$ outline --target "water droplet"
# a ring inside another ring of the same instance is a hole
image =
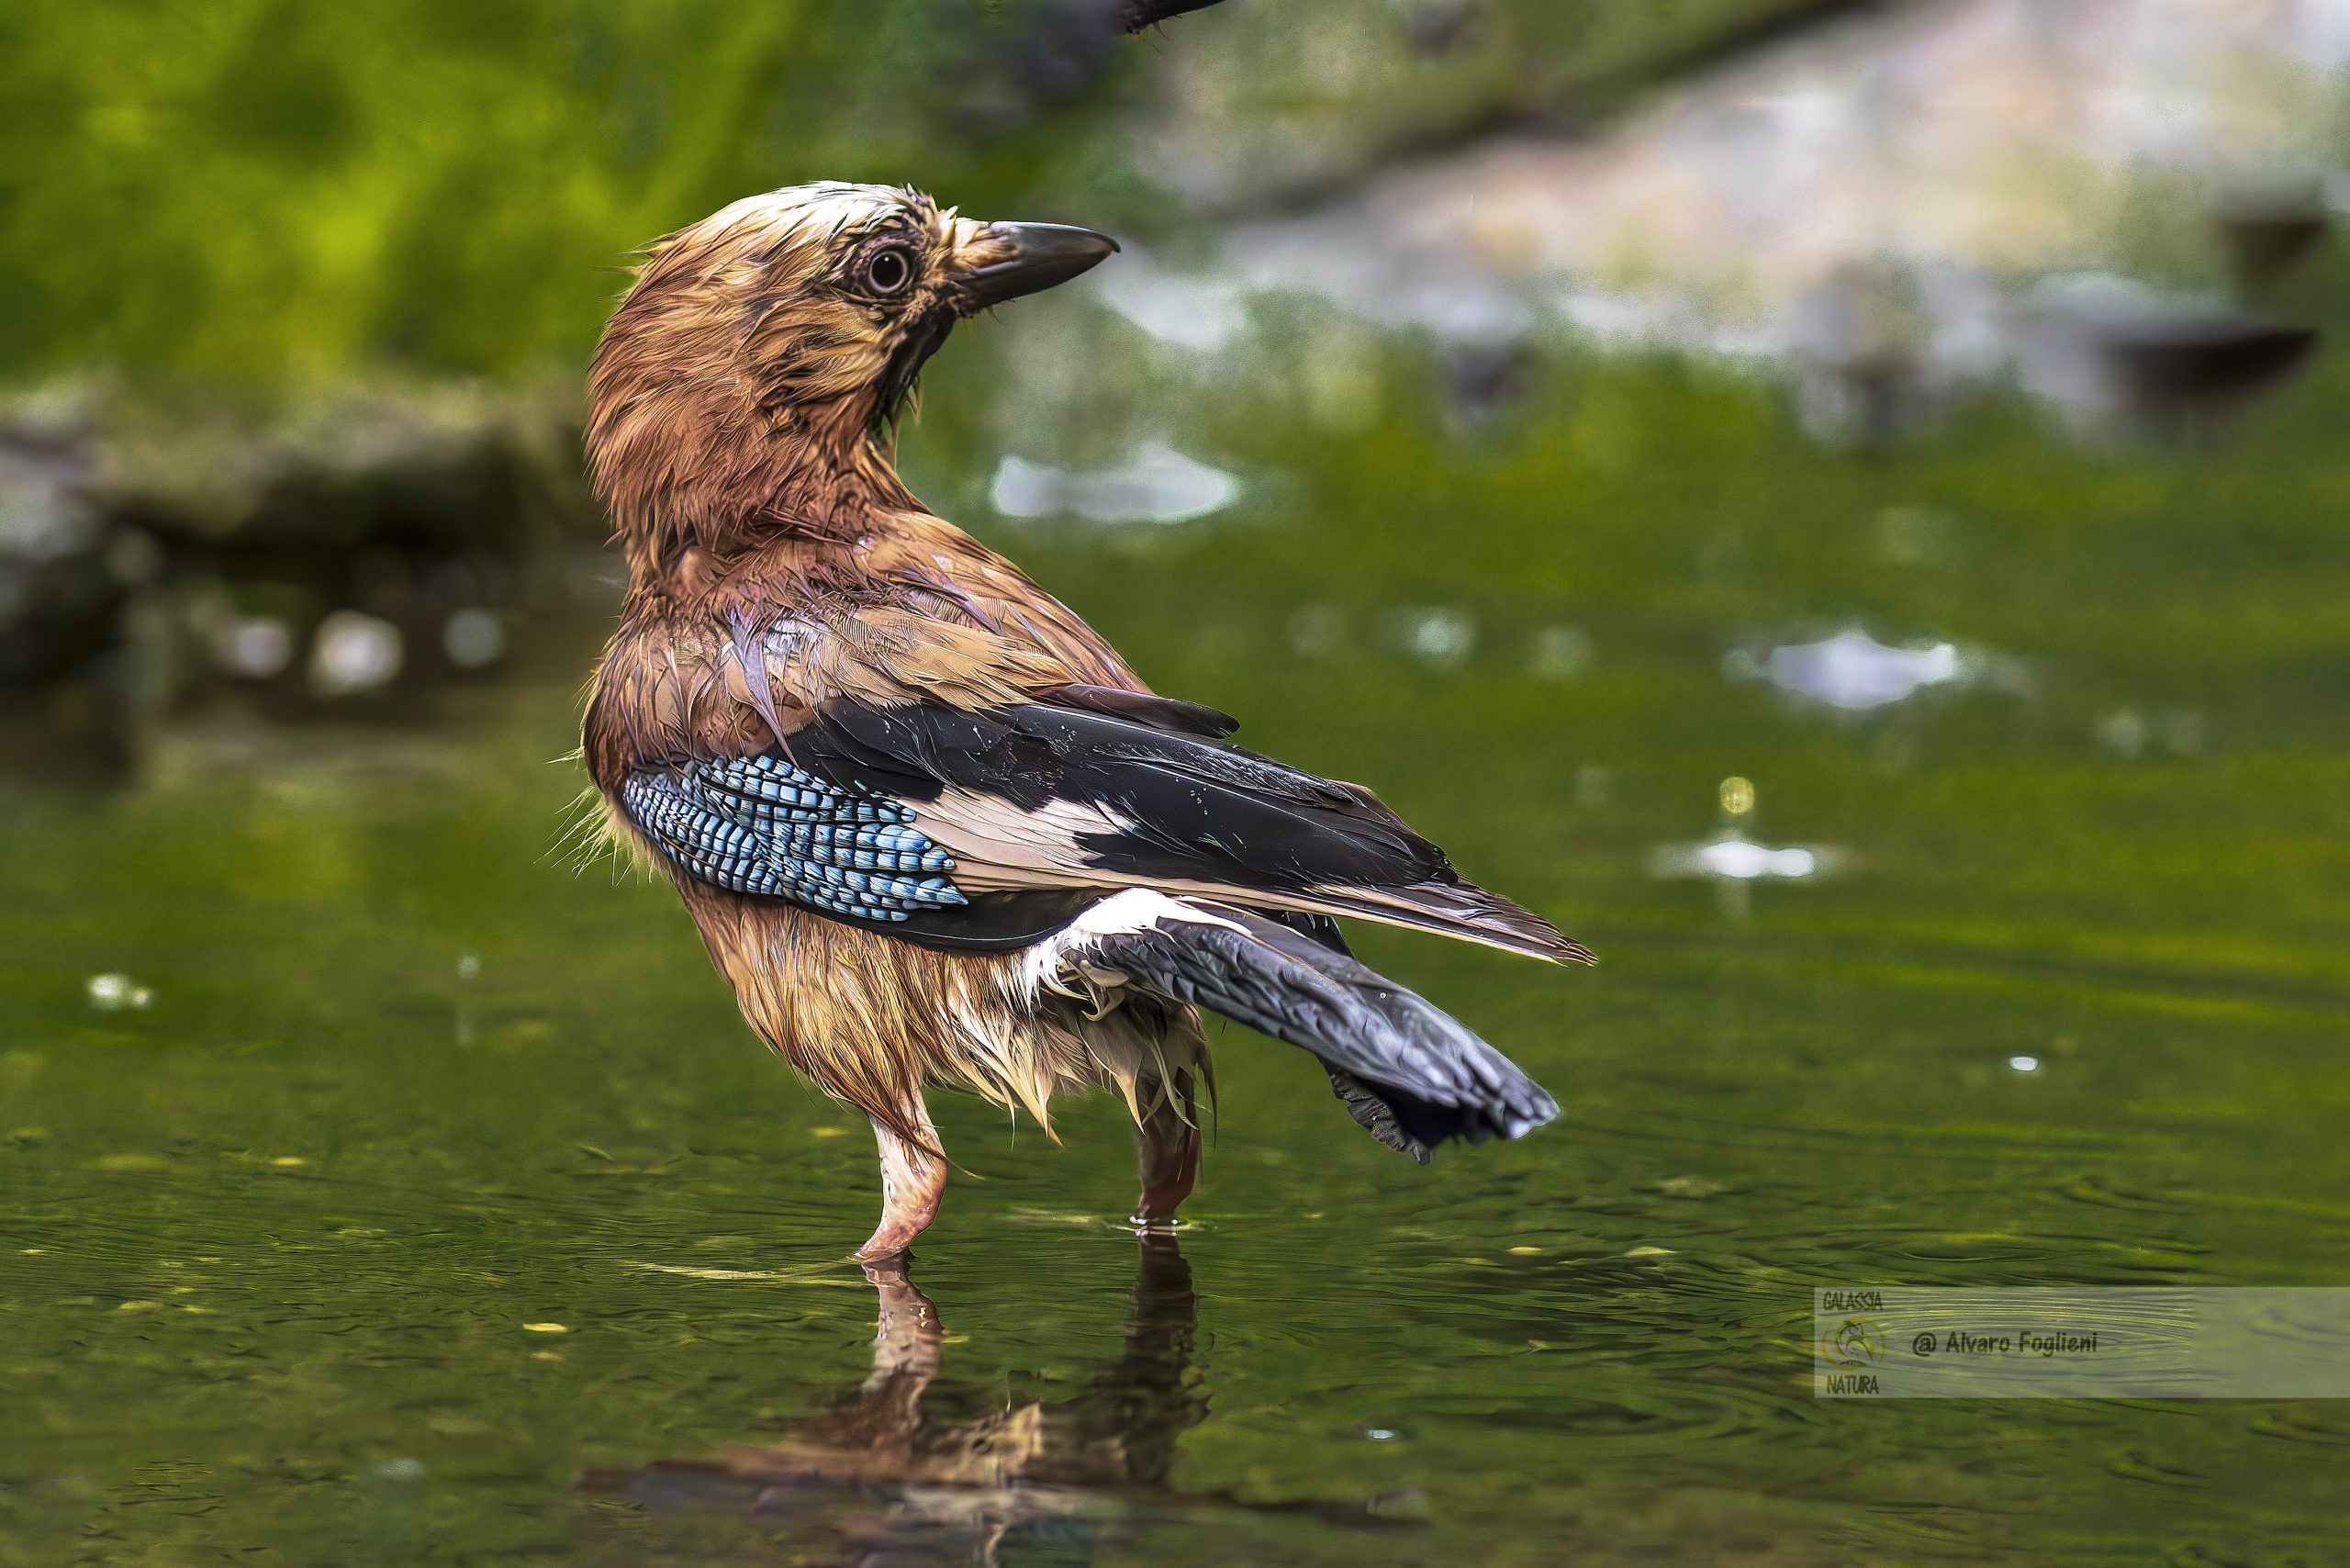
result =
[[[1651,873],[1661,877],[1702,877],[1739,882],[1759,879],[1804,879],[1823,872],[1840,855],[1836,850],[1798,846],[1774,848],[1752,841],[1732,831],[1701,844],[1661,846],[1651,857]]]
[[[90,978],[86,984],[86,993],[91,1005],[102,1011],[134,1010],[149,1007],[153,1000],[151,990],[135,984],[128,976],[118,973],[102,973]]]
[[[1665,1195],[1680,1198],[1701,1199],[1719,1194],[1727,1190],[1722,1183],[1695,1176],[1681,1176],[1664,1180],[1658,1184],[1658,1191]]]
[[[2098,723],[2095,739],[2102,748],[2125,758],[2135,759],[2144,751],[2149,738],[2149,726],[2144,718],[2132,709],[2124,708],[2109,714]]]
[[[1587,672],[1595,656],[1595,646],[1589,633],[1573,625],[1560,624],[1543,627],[1535,633],[1531,662],[1533,673],[1541,678],[1555,680],[1572,680]]]
[[[1346,640],[1347,630],[1345,616],[1336,607],[1325,604],[1311,604],[1300,608],[1291,617],[1288,629],[1292,645],[1300,654],[1315,656],[1328,656],[1340,651]]]
[[[1475,620],[1463,611],[1445,607],[1404,610],[1401,617],[1400,640],[1406,652],[1430,663],[1450,663],[1466,657],[1474,648],[1477,633]]]
[[[1888,646],[1861,630],[1849,630],[1820,641],[1775,646],[1761,658],[1736,651],[1723,662],[1724,676],[1734,682],[1759,678],[1791,694],[1848,711],[1862,712],[1904,700],[1924,687],[1964,683],[1978,675],[1980,663],[1945,641],[1910,648]]]

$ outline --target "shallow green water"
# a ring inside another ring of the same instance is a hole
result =
[[[1463,1015],[1559,1092],[1569,1119],[1533,1139],[1409,1165],[1358,1133],[1302,1055],[1226,1030],[1206,1183],[1176,1254],[1145,1254],[1117,1223],[1133,1184],[1128,1140],[1107,1104],[1072,1107],[1061,1148],[971,1102],[938,1106],[962,1178],[912,1271],[938,1321],[936,1381],[861,1388],[873,1366],[878,1291],[910,1322],[914,1298],[840,1264],[877,1200],[868,1137],[749,1039],[668,892],[548,857],[569,795],[572,692],[593,633],[544,638],[532,673],[425,726],[252,731],[217,717],[174,729],[135,786],[102,796],[17,790],[0,822],[0,1563],[965,1561],[994,1534],[1001,1562],[2339,1562],[2350,1414],[2327,1405],[1814,1401],[1803,1343],[1815,1284],[2350,1282],[2350,968],[2340,951],[2350,773],[2341,721],[2350,591],[2323,382],[2203,454],[2069,455],[1999,415],[1901,454],[1823,455],[1795,440],[1767,389],[1636,367],[1583,375],[1542,420],[1460,435],[1391,384],[1396,412],[1362,433],[1304,435],[1236,409],[1201,424],[1201,449],[1259,481],[1229,517],[1160,532],[989,531],[1125,644],[1162,689],[1231,708],[1259,747],[1377,787],[1465,868],[1552,915],[1606,960],[1575,974],[1371,930],[1366,956]],[[1893,642],[1943,634],[2017,661],[1996,683],[1842,718],[1723,678],[1722,655],[1850,625]],[[1756,838],[1844,850],[1837,875],[1748,890],[1651,876],[1651,852],[1712,834],[1725,776],[1754,781]],[[816,1484],[807,1469],[878,1437],[896,1454],[1036,1453],[1061,1490]],[[942,506],[979,518],[980,444],[950,417],[981,370],[949,366],[909,461]],[[116,970],[153,991],[145,1010],[93,1011],[85,981]]]

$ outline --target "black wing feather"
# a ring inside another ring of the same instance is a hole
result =
[[[1182,730],[1086,709],[1036,702],[977,712],[917,703],[878,708],[843,700],[825,706],[816,722],[793,735],[793,756],[813,770],[912,801],[933,801],[948,789],[990,795],[1029,812],[1058,800],[1097,806],[1118,825],[1080,834],[1073,845],[1089,870],[1107,872],[1111,880],[1221,888],[1245,904],[1250,892],[1307,898],[1326,909],[1438,931],[1557,960],[1588,961],[1591,955],[1538,917],[1461,879],[1438,846],[1415,833],[1371,793]]]
[[[1129,720],[1169,732],[1218,740],[1237,731],[1238,722],[1228,714],[1204,705],[1119,688],[1073,682],[1046,693],[1052,704]]]
[[[794,753],[820,772],[837,773],[912,801],[932,799],[947,787],[988,792],[1031,811],[1053,800],[1081,801],[1107,807],[1134,826],[1083,840],[1096,865],[1150,878],[1191,878],[1270,888],[1332,884],[1393,886],[1459,880],[1443,854],[1360,789],[1315,777],[1247,751],[1102,714],[1033,703],[984,713],[914,705],[881,709],[845,702],[828,705],[820,724],[794,738]]]

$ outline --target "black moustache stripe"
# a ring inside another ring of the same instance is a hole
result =
[[[884,369],[875,416],[877,425],[893,424],[901,413],[928,360],[943,346],[955,323],[953,310],[939,305],[908,325],[903,339]]]

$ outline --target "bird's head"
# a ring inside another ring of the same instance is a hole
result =
[[[1118,248],[1106,235],[1058,225],[983,222],[965,218],[909,189],[826,182],[747,197],[653,244],[601,341],[591,373],[588,450],[599,489],[625,536],[650,531],[654,543],[713,543],[712,532],[749,521],[728,513],[819,505],[825,487],[889,474],[880,442],[911,399],[920,370],[962,317],[1079,275]]]

